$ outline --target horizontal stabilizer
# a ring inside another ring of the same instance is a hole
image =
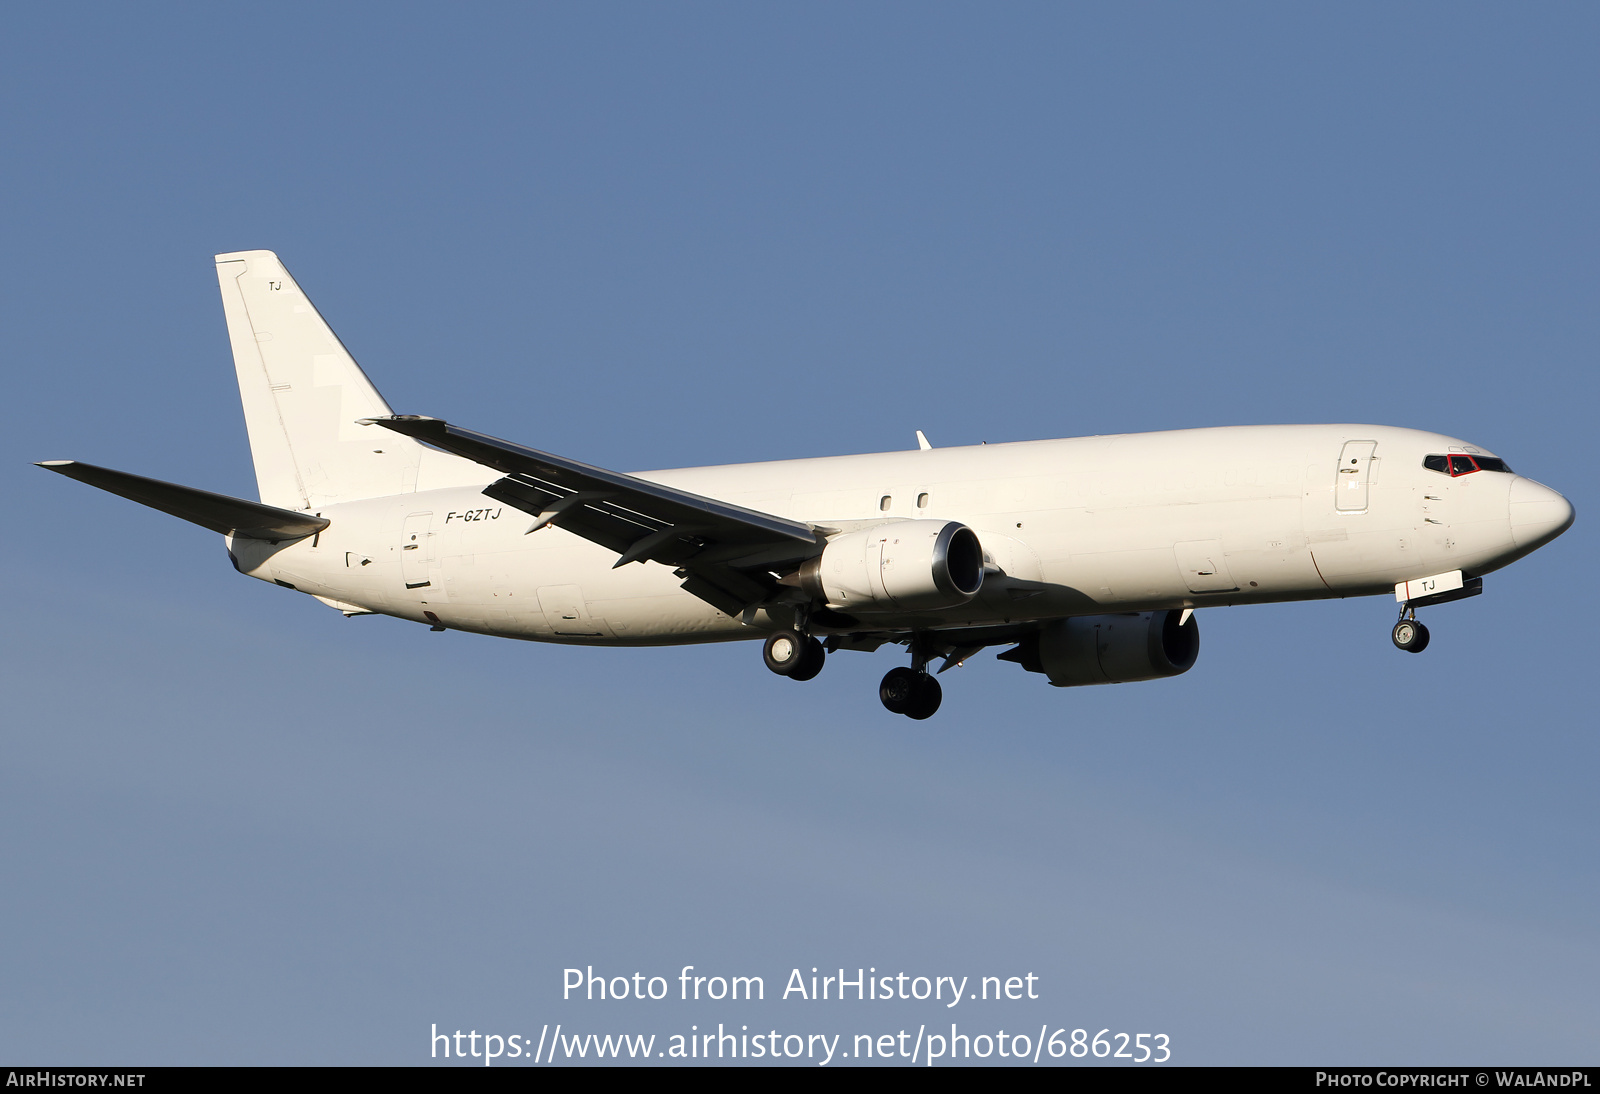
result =
[[[69,460],[41,461],[37,465],[220,533],[265,540],[298,539],[320,531],[329,525],[329,520],[305,513],[297,513],[271,506]]]

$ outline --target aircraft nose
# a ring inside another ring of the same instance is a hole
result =
[[[1509,495],[1510,525],[1513,540],[1517,547],[1532,550],[1551,541],[1572,525],[1575,515],[1571,503],[1561,494],[1530,479],[1519,476],[1513,483]]]

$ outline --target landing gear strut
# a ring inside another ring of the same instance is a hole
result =
[[[1428,593],[1402,602],[1398,620],[1392,631],[1392,641],[1397,648],[1407,652],[1420,653],[1428,646],[1429,631],[1416,617],[1417,609],[1474,597],[1483,593],[1483,577],[1467,577],[1457,571],[1432,578],[1409,581],[1396,586],[1397,596],[1403,589],[1408,596],[1414,587],[1419,591],[1434,588],[1440,583],[1446,586],[1445,591]]]
[[[1427,647],[1430,637],[1428,628],[1416,619],[1415,608],[1408,604],[1401,609],[1400,618],[1392,629],[1391,636],[1394,645],[1401,650],[1413,653],[1420,653]]]
[[[775,674],[799,681],[810,680],[820,673],[825,664],[826,654],[820,641],[794,630],[779,630],[770,635],[764,644],[763,657],[766,666]]]
[[[942,700],[942,688],[934,677],[925,670],[930,655],[922,642],[914,638],[910,644],[913,666],[895,668],[886,674],[880,685],[880,700],[891,713],[902,714],[916,720],[929,719],[938,709]]]

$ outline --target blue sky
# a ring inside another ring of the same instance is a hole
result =
[[[0,50],[3,329],[12,420],[0,444],[10,596],[0,748],[0,1059],[35,1063],[424,1063],[429,1026],[537,1035],[541,1024],[665,1035],[721,1021],[798,1032],[880,1033],[950,1020],[926,1004],[563,1004],[563,967],[674,975],[683,964],[783,982],[792,967],[1039,976],[1041,997],[956,1015],[964,1028],[1159,1030],[1185,1063],[1593,1062],[1600,978],[1591,518],[1596,276],[1596,12],[1586,5],[662,5],[290,6],[14,9]],[[1466,602],[1432,611],[1433,647],[1419,658],[1389,647],[1393,603],[1382,599],[1201,612],[1204,653],[1189,675],[1151,684],[1060,691],[985,654],[946,678],[945,707],[927,724],[886,715],[873,692],[894,656],[842,653],[803,687],[768,675],[754,646],[605,652],[504,642],[338,613],[233,573],[216,536],[30,468],[34,459],[77,458],[247,497],[254,489],[210,255],[257,246],[276,250],[393,404],[620,470],[909,448],[918,427],[940,444],[1245,423],[1355,420],[1436,429],[1479,442],[1573,499],[1579,524]]]

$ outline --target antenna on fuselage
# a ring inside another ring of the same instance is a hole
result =
[[[916,430],[916,437],[918,444],[919,450],[931,450],[933,447],[921,430]]]

